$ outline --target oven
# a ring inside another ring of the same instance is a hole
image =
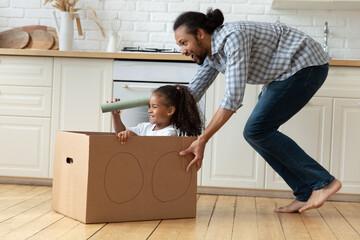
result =
[[[113,99],[118,98],[121,100],[126,100],[146,97],[150,97],[153,90],[163,85],[178,84],[187,85],[197,72],[198,67],[195,63],[189,62],[160,61],[136,60],[116,60],[114,61],[113,92]],[[142,122],[149,122],[148,112],[147,114],[148,107],[139,107],[128,109],[122,111],[121,116],[123,122],[126,128],[132,127]],[[202,116],[205,116],[205,94],[202,99],[197,103]]]

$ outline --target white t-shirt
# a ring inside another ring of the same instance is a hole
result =
[[[131,127],[127,130],[129,130],[140,136],[177,136],[177,132],[173,125],[170,125],[162,129],[153,131],[154,127],[155,129],[156,124],[152,124],[148,122],[138,124],[136,127]]]

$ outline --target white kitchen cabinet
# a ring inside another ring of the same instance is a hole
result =
[[[0,56],[0,85],[21,86],[45,86],[52,87],[52,75],[53,57],[33,57],[11,56]]]
[[[1,155],[0,162],[0,176],[7,176],[30,177],[44,178],[48,177],[49,156],[50,144],[50,118],[18,117],[0,116],[0,143],[1,147],[0,151]]]
[[[243,131],[246,121],[257,101],[257,87],[253,85],[247,85],[244,98],[243,105],[230,119],[209,141],[206,146],[202,169],[202,186],[230,187],[237,188],[264,188],[264,161],[260,159],[256,153],[246,141],[243,137]],[[218,108],[225,91],[225,80],[224,75],[220,74],[213,84],[209,89],[206,96],[206,118],[208,124]]]
[[[51,101],[53,58],[49,57],[30,57],[8,56],[0,56],[0,156],[0,176],[7,176],[32,177],[48,177],[49,168],[50,132]]]
[[[53,159],[56,130],[77,131],[89,131],[110,132],[111,128],[111,117],[110,113],[102,113],[101,108],[101,104],[112,99],[112,85],[113,59],[96,59],[74,58],[60,58],[54,57],[54,72],[53,103],[51,139],[51,160]],[[52,169],[52,160],[49,168]]]
[[[303,109],[292,119],[282,127],[282,131],[290,135],[311,156],[322,164],[330,173],[343,182],[343,186],[339,193],[360,194],[360,159],[359,155],[360,129],[360,68],[354,67],[330,67],[328,78],[307,106]],[[289,189],[282,179],[268,166],[266,168],[266,180],[265,184],[267,189]]]
[[[100,104],[112,99],[112,77],[113,59],[91,59],[39,57],[0,56],[0,142],[2,147],[0,151],[1,155],[0,162],[0,175],[5,176],[35,177],[46,178],[52,176],[52,161],[56,130],[93,131],[110,131],[110,113],[102,114]]]
[[[332,143],[331,166],[331,173],[337,177],[342,182],[343,186],[340,192],[345,193],[353,193],[360,194],[360,98],[354,99],[336,98],[334,101],[334,109],[333,128]]]
[[[51,105],[52,91],[51,87],[32,87],[24,86],[26,87],[18,86],[0,86],[0,114],[10,116],[31,116],[50,117],[51,113]]]
[[[287,122],[279,128],[281,129],[279,130],[291,138],[311,157],[319,162],[322,166],[328,170],[330,170],[330,154],[332,111],[332,106],[333,98],[327,98],[314,97],[310,101],[303,109]],[[290,189],[280,176],[266,163],[266,176],[265,187],[266,189],[289,190]]]
[[[243,137],[242,133],[246,122],[256,103],[258,92],[255,87],[251,85],[247,85],[243,105],[232,117],[221,130],[217,132],[207,145],[203,167],[202,186],[241,188],[262,188],[276,190],[289,190],[289,188],[279,175],[270,167],[260,155],[256,153]],[[330,146],[331,138],[332,98],[313,98],[304,109],[282,126],[280,130],[289,136],[303,148],[309,155],[318,160],[328,171],[330,167]],[[225,90],[225,83],[223,79],[217,79],[213,87],[208,90],[207,95],[207,107],[206,112],[209,122],[217,109]]]
[[[112,77],[113,59],[91,59],[69,58],[55,58],[54,63],[54,79],[53,124],[54,130],[99,131],[110,131],[110,113],[103,114],[101,110],[101,104],[112,98]]]
[[[314,97],[304,109],[287,123],[282,126],[281,131],[292,137],[309,155],[320,162],[328,171],[342,182],[343,186],[339,193],[360,194],[360,150],[359,146],[360,140],[360,99],[330,98]],[[265,185],[267,189],[275,189],[288,190],[290,189],[280,177],[267,164],[266,169],[266,180]]]

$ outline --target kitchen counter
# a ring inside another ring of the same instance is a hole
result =
[[[0,48],[0,55],[25,56],[33,56],[56,57],[65,57],[88,58],[92,58],[115,59],[127,59],[150,60],[159,60],[182,61],[191,61],[191,58],[180,54],[172,53],[152,53],[120,52],[116,53],[102,52],[94,52],[72,51],[45,50],[38,50],[16,49],[10,49]]]
[[[0,55],[27,56],[36,56],[59,57],[65,57],[88,58],[94,58],[117,59],[127,59],[150,60],[159,60],[182,61],[191,61],[191,58],[180,54],[172,53],[146,53],[124,52],[113,53],[105,52],[94,52],[72,51],[43,50],[12,49],[4,49],[0,49]],[[330,61],[330,66],[347,66],[360,67],[360,60],[346,60],[334,59]]]
[[[360,67],[360,60],[346,60],[334,59],[332,60],[331,60],[329,64],[332,66],[345,66],[356,67]]]

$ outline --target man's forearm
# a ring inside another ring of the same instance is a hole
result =
[[[202,141],[206,142],[223,126],[230,118],[234,112],[229,110],[219,108],[216,112],[209,124],[204,131],[199,137],[199,140]]]

